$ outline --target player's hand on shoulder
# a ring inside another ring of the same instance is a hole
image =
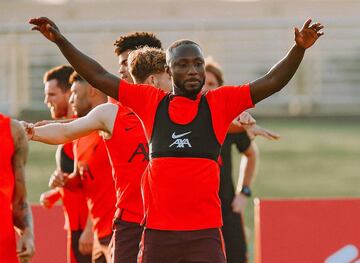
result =
[[[23,121],[19,121],[19,122],[23,128],[26,134],[28,140],[31,140],[33,138],[35,130],[34,132],[34,124]]]

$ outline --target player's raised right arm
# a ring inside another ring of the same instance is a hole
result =
[[[30,24],[34,25],[32,30],[36,30],[40,32],[49,40],[55,43],[59,48],[62,53],[69,62],[78,73],[88,82],[95,88],[100,90],[109,96],[117,100],[118,98],[119,78],[105,70],[101,65],[94,60],[84,54],[76,48],[63,36],[58,28],[54,22],[44,16],[39,18],[33,18],[29,20]]]

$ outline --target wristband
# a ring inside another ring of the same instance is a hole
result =
[[[243,186],[240,192],[241,193],[247,197],[251,197],[252,193],[250,188],[247,186]]]

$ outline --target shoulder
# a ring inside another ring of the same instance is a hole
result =
[[[91,110],[91,114],[88,115],[90,116],[94,116],[91,118],[95,117],[99,119],[106,119],[109,117],[113,117],[118,112],[119,106],[118,104],[110,103],[104,103],[97,106]]]
[[[28,145],[27,137],[23,128],[19,121],[12,119],[10,121],[11,134],[13,138],[15,149],[21,149],[19,148],[26,149],[27,149]]]

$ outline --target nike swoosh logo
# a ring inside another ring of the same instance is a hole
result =
[[[189,131],[191,132],[188,132],[176,135],[175,132],[173,132],[172,137],[172,139],[177,139],[182,137],[186,135],[191,133],[193,131]]]

